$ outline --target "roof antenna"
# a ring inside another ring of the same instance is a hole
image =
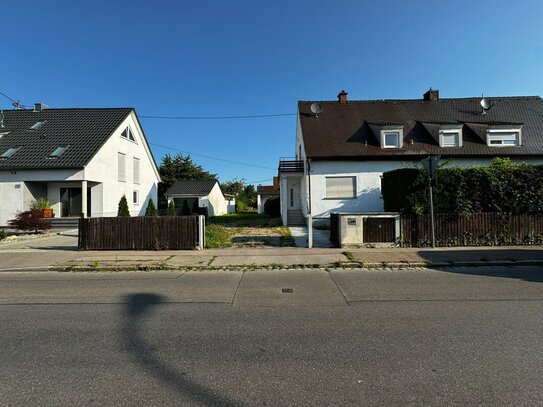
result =
[[[482,95],[482,100],[481,98],[480,104],[483,110],[481,114],[484,115],[486,115],[488,110],[490,110],[494,105],[495,104],[491,103],[490,102],[488,99],[484,98],[484,95]]]

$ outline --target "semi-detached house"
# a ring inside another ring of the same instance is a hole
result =
[[[508,157],[517,162],[532,164],[543,164],[543,100],[536,96],[525,97],[457,98],[440,99],[438,90],[429,89],[420,100],[376,100],[348,101],[346,92],[341,91],[336,101],[299,101],[294,158],[281,160],[279,166],[282,217],[284,225],[306,223],[310,214],[314,222],[327,222],[331,212],[343,213],[380,212],[384,211],[381,193],[381,177],[384,172],[400,168],[421,166],[421,160],[431,155],[441,155],[441,162],[451,166],[471,166],[488,164],[494,157]]]

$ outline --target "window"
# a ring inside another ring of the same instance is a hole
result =
[[[394,126],[392,127],[386,126],[381,128],[380,134],[381,142],[381,148],[401,148],[403,145],[403,127]]]
[[[136,184],[140,184],[140,162],[139,158],[133,157],[133,183]]]
[[[118,152],[118,181],[122,182],[126,182],[126,155],[123,153]]]
[[[512,146],[517,146],[521,145],[521,134],[520,129],[503,129],[489,129],[487,132],[487,144],[490,146],[496,147],[505,146],[503,147]]]
[[[64,152],[66,150],[67,146],[59,146],[48,156],[51,158],[57,158],[61,156]]]
[[[0,158],[5,159],[12,157],[21,147],[9,147],[1,156],[0,154]]]
[[[131,130],[130,131],[130,127],[128,127],[121,133],[121,137],[135,142],[135,138]]]
[[[325,198],[334,199],[341,199],[345,198],[350,199],[356,198],[356,177],[352,176],[353,177],[326,177],[326,189]]]
[[[133,204],[139,204],[139,191],[135,190],[133,192]]]
[[[439,142],[441,147],[462,147],[462,127],[445,126],[440,129],[439,134]]]
[[[4,136],[5,136],[9,134],[9,132],[0,132],[0,139]]]
[[[45,121],[39,121],[37,122],[28,129],[30,130],[37,130],[42,127],[45,123]]]

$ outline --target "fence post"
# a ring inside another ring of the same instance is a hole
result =
[[[204,243],[205,235],[205,216],[199,214],[198,219],[198,248],[199,250],[203,250],[205,246],[205,241]]]

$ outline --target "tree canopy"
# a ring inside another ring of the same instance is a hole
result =
[[[216,179],[218,174],[211,173],[203,169],[203,167],[193,162],[191,156],[179,154],[172,156],[168,153],[162,158],[162,162],[159,167],[159,172],[164,186],[164,190],[170,187],[175,181],[187,179],[196,180],[203,180]]]

